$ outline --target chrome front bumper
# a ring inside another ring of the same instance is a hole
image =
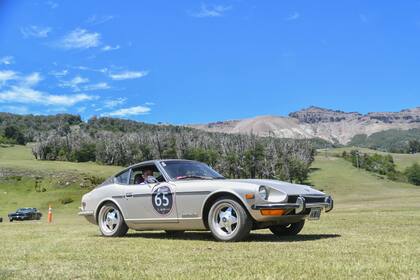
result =
[[[87,221],[93,224],[96,224],[96,220],[94,215],[94,211],[90,210],[84,210],[80,209],[81,211],[77,214],[80,216],[81,216],[85,217]]]
[[[301,203],[273,203],[255,204],[250,207],[255,210],[268,209],[282,209],[287,210],[298,209],[302,209],[298,214],[304,212],[306,208],[307,209],[314,208],[321,208],[325,209],[325,212],[329,212],[333,209],[334,205],[333,199],[329,196],[325,198],[325,202],[306,203],[304,198],[302,197]]]
[[[92,216],[94,215],[94,211],[81,211],[77,214],[80,216]]]

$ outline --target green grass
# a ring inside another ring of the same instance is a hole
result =
[[[114,174],[121,169],[121,167],[115,166],[111,166],[99,165],[95,163],[77,163],[61,161],[36,161],[32,155],[31,150],[31,145],[23,146],[16,145],[12,147],[4,147],[0,146],[0,168],[11,168],[19,170],[29,170],[37,172],[59,172],[63,171],[94,175],[101,177],[107,177]]]
[[[373,154],[371,153],[384,154],[391,154],[393,158],[397,168],[400,171],[404,171],[405,168],[415,163],[419,163],[420,165],[420,153],[413,154],[409,154],[389,153],[383,152],[366,148],[352,147],[341,147],[343,148],[339,148],[327,149],[328,150],[322,149],[318,150],[318,154],[321,155],[330,155],[332,156],[337,155],[341,155],[343,151],[349,152],[354,149],[356,149],[364,153]]]
[[[362,170],[358,170],[342,159],[318,155],[314,164],[310,181],[318,188],[330,193],[335,197],[336,207],[331,213],[323,214],[320,221],[307,223],[301,234],[295,237],[276,238],[266,230],[255,231],[247,241],[233,244],[215,242],[208,232],[187,232],[182,238],[169,238],[162,232],[139,232],[129,231],[127,237],[115,239],[104,238],[100,236],[97,228],[76,215],[78,202],[65,205],[57,205],[54,210],[54,222],[47,225],[46,220],[17,223],[0,223],[1,242],[0,259],[0,278],[23,279],[236,279],[420,279],[420,234],[420,188],[407,184],[392,182]],[[0,184],[0,215],[23,204],[32,203],[36,206],[41,206],[62,196],[80,196],[84,191],[76,183],[61,189],[52,182],[45,193],[37,193],[33,191],[31,179],[23,179],[17,182],[9,180]],[[65,164],[49,163],[64,172],[69,166]],[[0,165],[7,167],[7,163],[0,159]],[[95,170],[94,164],[89,164],[91,170]]]

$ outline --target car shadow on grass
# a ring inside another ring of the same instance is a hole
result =
[[[338,238],[342,236],[338,234],[301,234],[294,236],[287,236],[279,237],[273,234],[259,233],[251,233],[249,237],[242,242],[292,242],[313,241],[317,240],[333,238]],[[144,238],[157,239],[180,240],[210,241],[216,241],[210,232],[186,232],[181,234],[177,236],[171,236],[163,232],[135,232],[127,234],[124,238]]]

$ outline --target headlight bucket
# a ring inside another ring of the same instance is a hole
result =
[[[325,212],[328,212],[332,210],[334,205],[334,204],[333,200],[331,196],[327,196],[325,199],[325,203],[329,204],[325,207]]]
[[[259,195],[263,200],[267,200],[268,198],[268,191],[267,187],[263,186],[260,186],[258,191]]]
[[[298,205],[299,206],[295,209],[295,213],[298,214],[303,213],[305,211],[306,207],[305,202],[305,198],[304,198],[300,196],[299,196],[296,201],[296,202]]]

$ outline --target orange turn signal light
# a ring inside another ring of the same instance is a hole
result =
[[[280,216],[285,214],[286,212],[286,210],[280,209],[261,209],[260,211],[261,215],[268,216]]]
[[[253,195],[255,194],[249,193],[245,195],[245,198],[248,199],[254,199],[255,196]]]

